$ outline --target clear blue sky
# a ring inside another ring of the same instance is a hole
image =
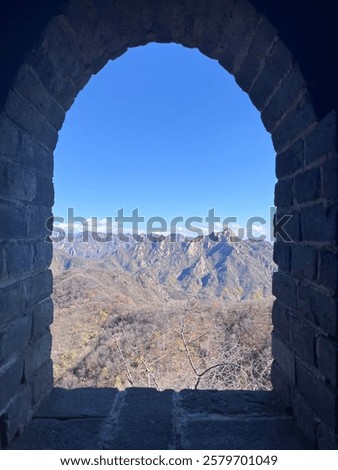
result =
[[[230,75],[216,62],[202,55],[199,51],[184,48],[180,46],[151,44],[147,46],[132,49],[116,60],[108,63],[98,75],[94,76],[78,97],[66,117],[55,154],[55,179],[56,199],[53,215],[66,217],[68,207],[74,207],[77,215],[102,218],[108,216],[115,216],[121,207],[128,216],[135,207],[145,219],[158,215],[169,220],[176,216],[205,216],[211,207],[220,217],[236,216],[242,226],[249,217],[256,215],[267,218],[273,202],[274,172],[275,155],[270,136],[263,127],[258,112]]]

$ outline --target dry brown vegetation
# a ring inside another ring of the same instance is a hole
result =
[[[238,302],[205,302],[192,298],[185,301],[166,301],[161,305],[137,305],[133,302],[126,303],[122,298],[114,298],[114,302],[109,302],[109,298],[97,294],[97,290],[89,288],[79,277],[76,282],[80,282],[81,287],[70,289],[71,283],[66,283],[70,303],[66,304],[64,295],[56,301],[55,321],[53,325],[55,377],[56,384],[67,388],[82,387],[115,387],[122,389],[132,386],[155,387],[160,390],[170,388],[178,390],[185,388],[216,389],[269,389],[271,357],[270,344],[271,320],[271,299],[250,300]],[[56,295],[60,295],[60,290],[56,289]]]

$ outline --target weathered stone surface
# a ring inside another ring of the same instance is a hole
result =
[[[290,314],[287,308],[277,300],[275,300],[272,310],[272,323],[275,329],[281,337],[282,336],[289,343],[289,318]]]
[[[37,370],[31,378],[30,382],[32,390],[32,401],[33,411],[35,412],[48,395],[52,388],[53,382],[53,365],[51,360],[48,360]]]
[[[271,371],[271,380],[273,387],[273,389],[279,402],[289,410],[292,410],[292,391],[294,387],[290,380],[288,378],[279,366],[275,359],[272,364]]]
[[[276,186],[275,187],[275,205],[279,207],[291,207],[293,203],[293,190],[294,182],[292,178],[287,178],[289,179],[283,179],[277,182]]]
[[[283,239],[280,241],[285,241],[288,243],[294,242],[293,243],[301,241],[301,235],[300,214],[298,210],[293,210],[292,207],[285,208],[277,207],[277,211],[276,216],[277,216],[277,220],[276,224],[283,223],[283,230],[285,234],[283,232],[283,237],[279,236],[282,234],[276,234],[276,239],[278,240]],[[282,217],[287,216],[287,220]]]
[[[24,293],[24,300],[26,308],[32,306],[36,303],[47,298],[51,296],[53,286],[52,273],[50,270],[48,270],[35,275],[30,277],[24,281],[23,289]]]
[[[124,393],[118,410],[112,411],[118,415],[112,416],[113,420],[109,423],[105,432],[104,447],[112,449],[167,449],[174,448],[175,444],[173,430],[174,422],[173,391],[167,390],[162,392],[158,392],[154,389],[127,389]]]
[[[294,64],[290,72],[282,82],[278,89],[262,112],[262,120],[266,128],[270,133],[277,126],[286,113],[297,101],[306,88],[306,83],[298,66]]]
[[[187,420],[183,427],[181,440],[183,449],[196,450],[202,449],[215,450],[223,449],[230,450],[246,450],[250,449],[257,450],[264,449],[268,450],[291,449],[310,449],[311,445],[301,435],[294,427],[294,422],[292,418],[281,418],[277,417],[275,418],[247,419],[243,418],[228,420],[199,419]]]
[[[338,341],[325,336],[319,336],[317,340],[317,349],[316,347],[318,367],[321,372],[330,382],[337,389],[338,381]]]
[[[235,73],[235,78],[240,87],[245,91],[248,91],[251,87],[255,79],[259,72],[261,64],[277,36],[277,32],[266,19],[263,19],[258,27],[255,35],[245,58],[242,62],[239,71]]]
[[[301,137],[305,130],[316,123],[316,117],[309,95],[304,95],[295,108],[290,111],[272,133],[272,138],[276,151],[279,153],[287,149],[290,143],[298,137]]]
[[[333,294],[336,294],[338,288],[337,284],[338,274],[338,254],[332,251],[326,250],[321,250],[319,254],[319,267],[318,282],[333,292]]]
[[[281,273],[274,273],[273,279],[272,292],[277,298],[287,306],[288,306],[294,310],[296,310],[297,306],[297,281],[293,278],[289,276],[285,275]]]
[[[95,450],[100,449],[99,444],[99,438],[101,427],[103,423],[103,419],[97,418],[91,419],[76,419],[68,420],[46,419],[33,419],[30,424],[27,430],[17,442],[15,442],[11,448],[13,450],[70,450]]]
[[[336,342],[338,331],[336,246],[337,242],[337,121],[332,98],[326,89],[329,73],[322,83],[309,51],[310,68],[303,59],[307,49],[297,48],[292,35],[286,34],[292,51],[285,47],[281,38],[293,15],[279,21],[276,7],[270,2],[258,2],[258,11],[247,1],[157,1],[135,2],[131,0],[108,2],[67,0],[54,11],[51,2],[33,11],[34,21],[45,15],[35,29],[18,10],[18,16],[25,27],[16,39],[13,27],[10,35],[5,35],[3,73],[5,88],[1,93],[0,128],[0,276],[0,329],[4,342],[0,354],[3,362],[18,355],[17,362],[0,363],[0,409],[9,411],[6,427],[10,438],[20,429],[26,413],[29,418],[28,397],[31,392],[33,408],[47,395],[52,383],[52,365],[49,359],[49,345],[41,346],[40,341],[46,336],[53,312],[48,302],[52,287],[51,273],[47,270],[51,257],[51,248],[41,243],[47,233],[45,225],[54,197],[51,179],[53,171],[53,152],[65,111],[70,107],[79,91],[109,58],[116,58],[130,47],[153,41],[165,42],[170,41],[197,48],[207,55],[218,59],[221,64],[236,75],[236,79],[259,109],[264,109],[263,122],[273,133],[273,142],[278,153],[276,167],[280,181],[275,189],[279,216],[289,212],[293,217],[286,228],[293,242],[291,261],[286,249],[279,247],[275,252],[282,271],[274,277],[274,292],[286,312],[274,318],[276,333],[274,344],[276,360],[273,370],[273,380],[277,393],[289,404],[296,395],[290,384],[293,378],[288,338],[298,355],[307,360],[303,370],[299,365],[296,385],[305,401],[294,400],[299,422],[312,438],[310,410],[314,409],[318,423],[317,438],[320,446],[331,447],[337,444],[327,428],[337,430],[336,393],[335,355],[323,339],[326,333]],[[312,352],[312,325],[304,331],[297,322],[289,323],[292,312],[307,319],[322,330],[317,346],[319,373],[310,367],[315,361]],[[155,410],[162,407],[170,414],[169,401],[151,396],[141,398],[152,403],[150,416],[158,418]],[[34,314],[33,341],[28,348],[26,318]],[[136,410],[135,397],[130,393],[120,402],[122,415],[126,403]],[[7,327],[11,324],[17,334],[10,347]],[[4,443],[4,415],[1,410],[1,447]],[[26,371],[24,375],[21,356],[25,355]],[[295,57],[304,62],[302,68],[295,64]],[[212,418],[206,429],[216,429]],[[303,394],[304,387],[313,390],[313,394]],[[307,74],[306,84],[302,79],[300,69]],[[163,432],[171,435],[166,421]],[[265,15],[265,8],[271,8],[272,15]],[[325,383],[321,373],[332,384]],[[316,100],[317,115],[312,104]],[[164,445],[171,445],[171,436]],[[277,361],[290,378],[278,367]],[[127,421],[132,428],[137,423]],[[320,204],[311,205],[318,198]],[[316,45],[321,38],[317,33]],[[303,339],[297,342],[297,334]]]
[[[31,135],[47,149],[53,150],[56,145],[58,137],[57,132],[42,115],[37,112],[22,96],[14,92],[10,92],[6,105],[6,112],[9,118],[16,124],[21,127]]]
[[[268,100],[278,88],[283,78],[285,78],[291,68],[292,62],[292,57],[289,51],[281,40],[278,40],[272,51],[266,58],[264,66],[260,72],[253,86],[250,90],[250,97],[253,103],[259,110],[263,109]]]
[[[199,416],[239,417],[248,415],[252,416],[266,416],[280,414],[280,410],[277,406],[274,395],[270,392],[240,391],[227,390],[223,391],[197,390],[184,390],[179,392],[177,406],[181,411],[190,416],[196,415],[198,420]]]
[[[34,199],[36,191],[36,172],[32,169],[30,170],[6,160],[0,160],[0,197],[11,199],[27,201],[31,201]]]
[[[308,242],[315,241],[319,242],[335,243],[337,236],[337,207],[335,206],[328,207],[321,204],[318,204],[313,206],[302,209],[301,214],[301,220],[302,236],[303,240]]]
[[[331,152],[335,152],[337,149],[337,141],[336,114],[333,110],[320,122],[316,126],[309,135],[306,136],[304,149],[305,161],[307,164],[311,163],[317,159]]]
[[[111,388],[101,388],[95,389],[91,388],[75,389],[68,390],[60,388],[53,388],[52,392],[47,401],[38,411],[35,415],[36,418],[47,418],[60,419],[65,418],[69,419],[84,418],[103,418],[107,417],[111,409],[117,394],[119,390]]]
[[[24,294],[24,285],[21,281],[13,284],[6,287],[0,288],[0,304],[2,309],[0,319],[0,328],[2,328],[15,318],[25,313]]]
[[[338,309],[337,300],[319,291],[311,285],[304,282],[299,284],[298,293],[298,313],[306,318],[315,325],[318,325],[325,332],[333,336],[336,336],[338,331],[338,314],[337,316]]]
[[[48,298],[40,302],[35,305],[32,310],[33,328],[33,337],[35,338],[41,336],[46,333],[46,331],[52,322],[53,318],[53,304],[51,299]]]
[[[5,270],[4,277],[11,278],[31,271],[33,263],[33,258],[34,248],[31,243],[26,241],[21,240],[19,241],[10,241],[4,242],[0,244],[1,248],[3,251],[5,259]]]
[[[315,345],[316,331],[306,320],[297,318],[293,315],[290,315],[290,346],[306,363],[314,366],[316,361],[315,349]]]
[[[0,116],[0,153],[1,157],[30,171],[35,170],[39,171],[47,176],[52,177],[53,171],[53,153],[49,151],[40,143],[34,139],[26,132],[11,121],[5,113],[1,113]],[[16,178],[14,187],[21,195],[23,188],[18,190],[19,181]],[[32,180],[30,184],[34,184]],[[16,194],[16,198],[18,198],[17,193]]]
[[[336,154],[333,157],[326,161],[322,163],[321,167],[322,175],[322,196],[327,199],[330,200],[336,199],[338,196],[338,159]]]
[[[308,246],[300,245],[296,246],[292,249],[291,264],[291,271],[294,276],[300,280],[305,278],[311,280],[315,280],[317,276],[317,263],[318,265],[317,256],[317,251],[314,247]]]
[[[0,220],[2,221],[0,225],[0,239],[7,240],[21,238],[25,237],[26,231],[25,208],[21,206],[8,203],[7,201],[0,201]]]
[[[277,154],[276,159],[276,174],[278,178],[283,178],[287,176],[291,175],[302,168],[303,162],[303,141],[299,138],[294,144],[284,151]]]
[[[58,102],[55,100],[41,82],[30,66],[26,64],[23,64],[18,73],[14,87],[17,93],[21,95],[25,99],[41,114],[47,116],[50,123],[56,130],[60,130],[65,116],[65,112]]]
[[[334,434],[322,423],[318,423],[317,430],[317,436],[318,448],[324,450],[337,450],[338,448],[338,436]]]
[[[293,420],[284,409],[276,407],[275,396],[272,392],[186,390],[178,393],[170,391],[161,392],[151,389],[139,389],[135,388],[122,392],[112,389],[85,389],[69,390],[55,389],[46,403],[42,407],[21,437],[12,445],[11,449],[80,449],[152,449],[156,450],[169,449],[308,449],[312,446],[302,436],[296,428]]]
[[[31,389],[27,386],[21,386],[19,392],[12,400],[4,415],[4,418],[6,422],[7,434],[6,438],[7,442],[11,442],[17,433],[22,433],[26,425],[27,416],[30,418],[32,414],[31,399]]]
[[[333,388],[317,375],[314,369],[311,371],[305,367],[297,360],[296,365],[297,387],[302,395],[303,395],[309,404],[321,418],[324,424],[328,426],[333,433],[337,433],[338,429],[337,418],[337,412],[338,398]]]
[[[321,191],[321,176],[319,168],[313,168],[297,175],[295,178],[295,185],[294,190],[295,198],[298,203],[302,203],[312,201],[314,201],[320,197]]]
[[[273,356],[275,360],[284,373],[288,378],[291,383],[295,384],[295,361],[294,354],[290,346],[285,343],[281,339],[277,334],[273,333],[272,338],[272,350]]]
[[[293,390],[293,413],[295,418],[303,433],[309,440],[311,442],[316,443],[316,437],[317,419],[314,410],[309,406],[307,402],[301,394],[297,390]]]
[[[6,362],[15,354],[20,355],[26,348],[28,344],[31,337],[32,325],[32,315],[26,315],[26,316],[19,318],[11,323],[2,331],[0,329],[0,364],[4,364]]]
[[[25,374],[26,380],[30,381],[31,378],[35,373],[44,363],[48,361],[50,357],[51,347],[51,341],[52,339],[50,331],[46,331],[43,337],[37,339],[31,343],[25,355]]]
[[[13,358],[13,360],[0,369],[0,412],[4,409],[12,397],[14,397],[19,390],[21,385],[23,374],[23,360]]]
[[[275,242],[274,247],[273,258],[275,262],[281,270],[287,273],[291,272],[291,253],[292,249],[291,245],[287,243],[283,243],[283,242],[279,240]]]

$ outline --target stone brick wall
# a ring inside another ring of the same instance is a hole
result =
[[[52,17],[36,43],[26,52],[0,113],[0,378],[0,425],[1,447],[6,446],[25,425],[52,387],[52,365],[50,360],[52,308],[51,300],[52,278],[49,269],[52,253],[50,244],[45,242],[46,231],[45,222],[50,215],[53,202],[53,153],[64,117],[81,88],[111,59],[117,58],[129,48],[153,42],[174,42],[197,48],[230,72],[261,113],[264,125],[271,134],[277,154],[276,169],[278,180],[275,194],[278,218],[287,213],[293,216],[286,228],[292,240],[288,244],[279,239],[275,246],[275,257],[279,270],[274,279],[273,292],[277,299],[273,309],[274,332],[272,341],[274,358],[272,376],[275,392],[292,410],[301,428],[321,448],[337,447],[338,420],[337,399],[338,322],[337,309],[337,182],[336,115],[334,111],[319,119],[314,109],[309,84],[303,77],[299,65],[273,25],[246,0],[153,0],[98,2],[91,0],[69,0],[58,15]]]
[[[337,200],[338,182],[336,136],[337,123],[334,110],[318,123],[311,125],[298,135],[296,140],[287,148],[278,153],[276,161],[276,170],[279,180],[276,186],[275,202],[281,214],[288,212],[294,214],[294,237],[292,243],[287,244],[279,242],[275,243],[274,256],[280,268],[274,279],[273,290],[277,298],[274,306],[273,317],[274,324],[273,349],[275,360],[272,372],[273,384],[275,389],[293,409],[293,413],[305,432],[312,440],[316,440],[320,448],[336,448],[338,428],[337,387],[338,320],[337,301]]]

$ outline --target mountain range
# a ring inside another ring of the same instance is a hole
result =
[[[257,242],[246,240],[231,242],[232,233],[228,231],[188,241],[182,236],[142,236],[139,241],[130,236],[128,243],[115,234],[111,234],[108,241],[97,241],[103,234],[94,235],[90,232],[75,235],[73,241],[65,240],[54,244],[53,270],[56,276],[69,271],[91,269],[101,272],[102,279],[108,276],[115,286],[116,293],[152,302],[167,299],[183,299],[190,295],[203,299],[214,298],[236,301],[247,299],[265,298],[271,296],[271,280],[275,267],[272,257],[272,244],[264,241]]]

